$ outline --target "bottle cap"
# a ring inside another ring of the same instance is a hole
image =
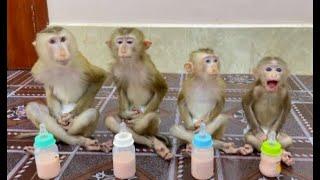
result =
[[[270,132],[268,136],[268,140],[264,141],[262,144],[261,149],[261,153],[262,153],[269,156],[280,156],[282,152],[282,148],[280,143],[276,140],[276,136],[275,132]]]
[[[133,137],[132,139],[132,134],[127,131],[126,126],[124,122],[123,121],[120,125],[120,129],[119,133],[116,134],[114,138],[113,145],[119,147],[126,147],[131,146],[134,142]]]
[[[200,129],[199,133],[195,134],[192,141],[193,146],[197,148],[204,148],[202,149],[211,148],[213,145],[213,140],[210,134],[206,132],[205,127],[205,123],[201,123],[200,128]]]
[[[40,125],[40,130],[38,134],[35,138],[35,141],[34,146],[37,148],[47,148],[51,146],[56,143],[56,141],[53,135],[54,134],[49,133],[46,129],[44,124],[42,122]]]

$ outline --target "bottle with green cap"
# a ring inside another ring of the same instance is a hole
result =
[[[199,133],[195,134],[193,138],[192,144],[191,163],[191,173],[194,178],[199,179],[207,179],[211,178],[214,174],[214,157],[213,140],[210,134],[206,132],[206,128],[205,123],[201,123]]]
[[[120,179],[128,179],[134,177],[136,172],[136,163],[135,152],[134,141],[131,133],[127,131],[126,125],[123,121],[120,125],[120,129],[118,133],[114,136],[113,144],[113,148],[112,152],[113,156],[113,166],[114,176]]]
[[[261,150],[261,158],[259,166],[260,171],[264,176],[271,177],[276,177],[280,175],[281,171],[281,159],[282,149],[281,145],[276,139],[276,132],[272,132],[268,134],[268,140],[267,140],[262,143]]]
[[[34,150],[36,166],[38,177],[42,179],[50,179],[55,177],[59,174],[60,170],[60,166],[59,153],[54,136],[46,130],[45,126],[42,122],[40,125],[40,130],[39,134],[35,137],[34,147],[35,151]]]

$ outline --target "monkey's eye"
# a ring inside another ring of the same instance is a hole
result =
[[[129,39],[125,41],[128,43],[126,44],[132,44],[133,42],[133,40]]]
[[[66,38],[65,37],[61,37],[61,40],[59,41],[64,42],[66,41]]]
[[[276,68],[277,73],[278,72],[281,72],[282,70],[282,69],[278,67],[279,68]]]
[[[218,59],[214,59],[214,62],[218,62]]]
[[[53,39],[50,39],[49,42],[51,44],[55,44],[57,42]]]
[[[208,64],[211,63],[211,59],[207,59],[204,61]]]
[[[273,69],[271,67],[267,67],[266,70],[267,71],[269,72]]]
[[[118,45],[119,44],[122,44],[124,42],[120,39],[116,41]]]

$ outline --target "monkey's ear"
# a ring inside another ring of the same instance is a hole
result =
[[[192,73],[193,71],[193,64],[190,62],[188,62],[184,64],[184,68],[187,73]]]
[[[105,42],[108,46],[110,49],[112,45],[111,40],[110,42],[109,40]]]
[[[34,46],[36,46],[36,41],[33,41],[32,44]]]
[[[147,49],[151,46],[152,42],[149,40],[145,40],[143,41],[145,48],[146,49]]]
[[[253,68],[252,71],[252,73],[256,80],[257,79],[259,78],[259,69],[257,68]]]

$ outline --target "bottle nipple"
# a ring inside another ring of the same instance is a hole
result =
[[[203,121],[200,125],[200,129],[199,134],[201,138],[202,136],[202,138],[206,136],[205,122],[204,124]]]
[[[268,140],[271,145],[274,145],[276,142],[276,133],[274,132],[270,132],[268,135]]]
[[[120,128],[119,132],[127,132],[126,124],[123,122],[120,123]]]
[[[46,136],[46,135],[48,132],[47,131],[44,123],[42,123],[40,124],[40,128],[39,135],[42,136]]]

